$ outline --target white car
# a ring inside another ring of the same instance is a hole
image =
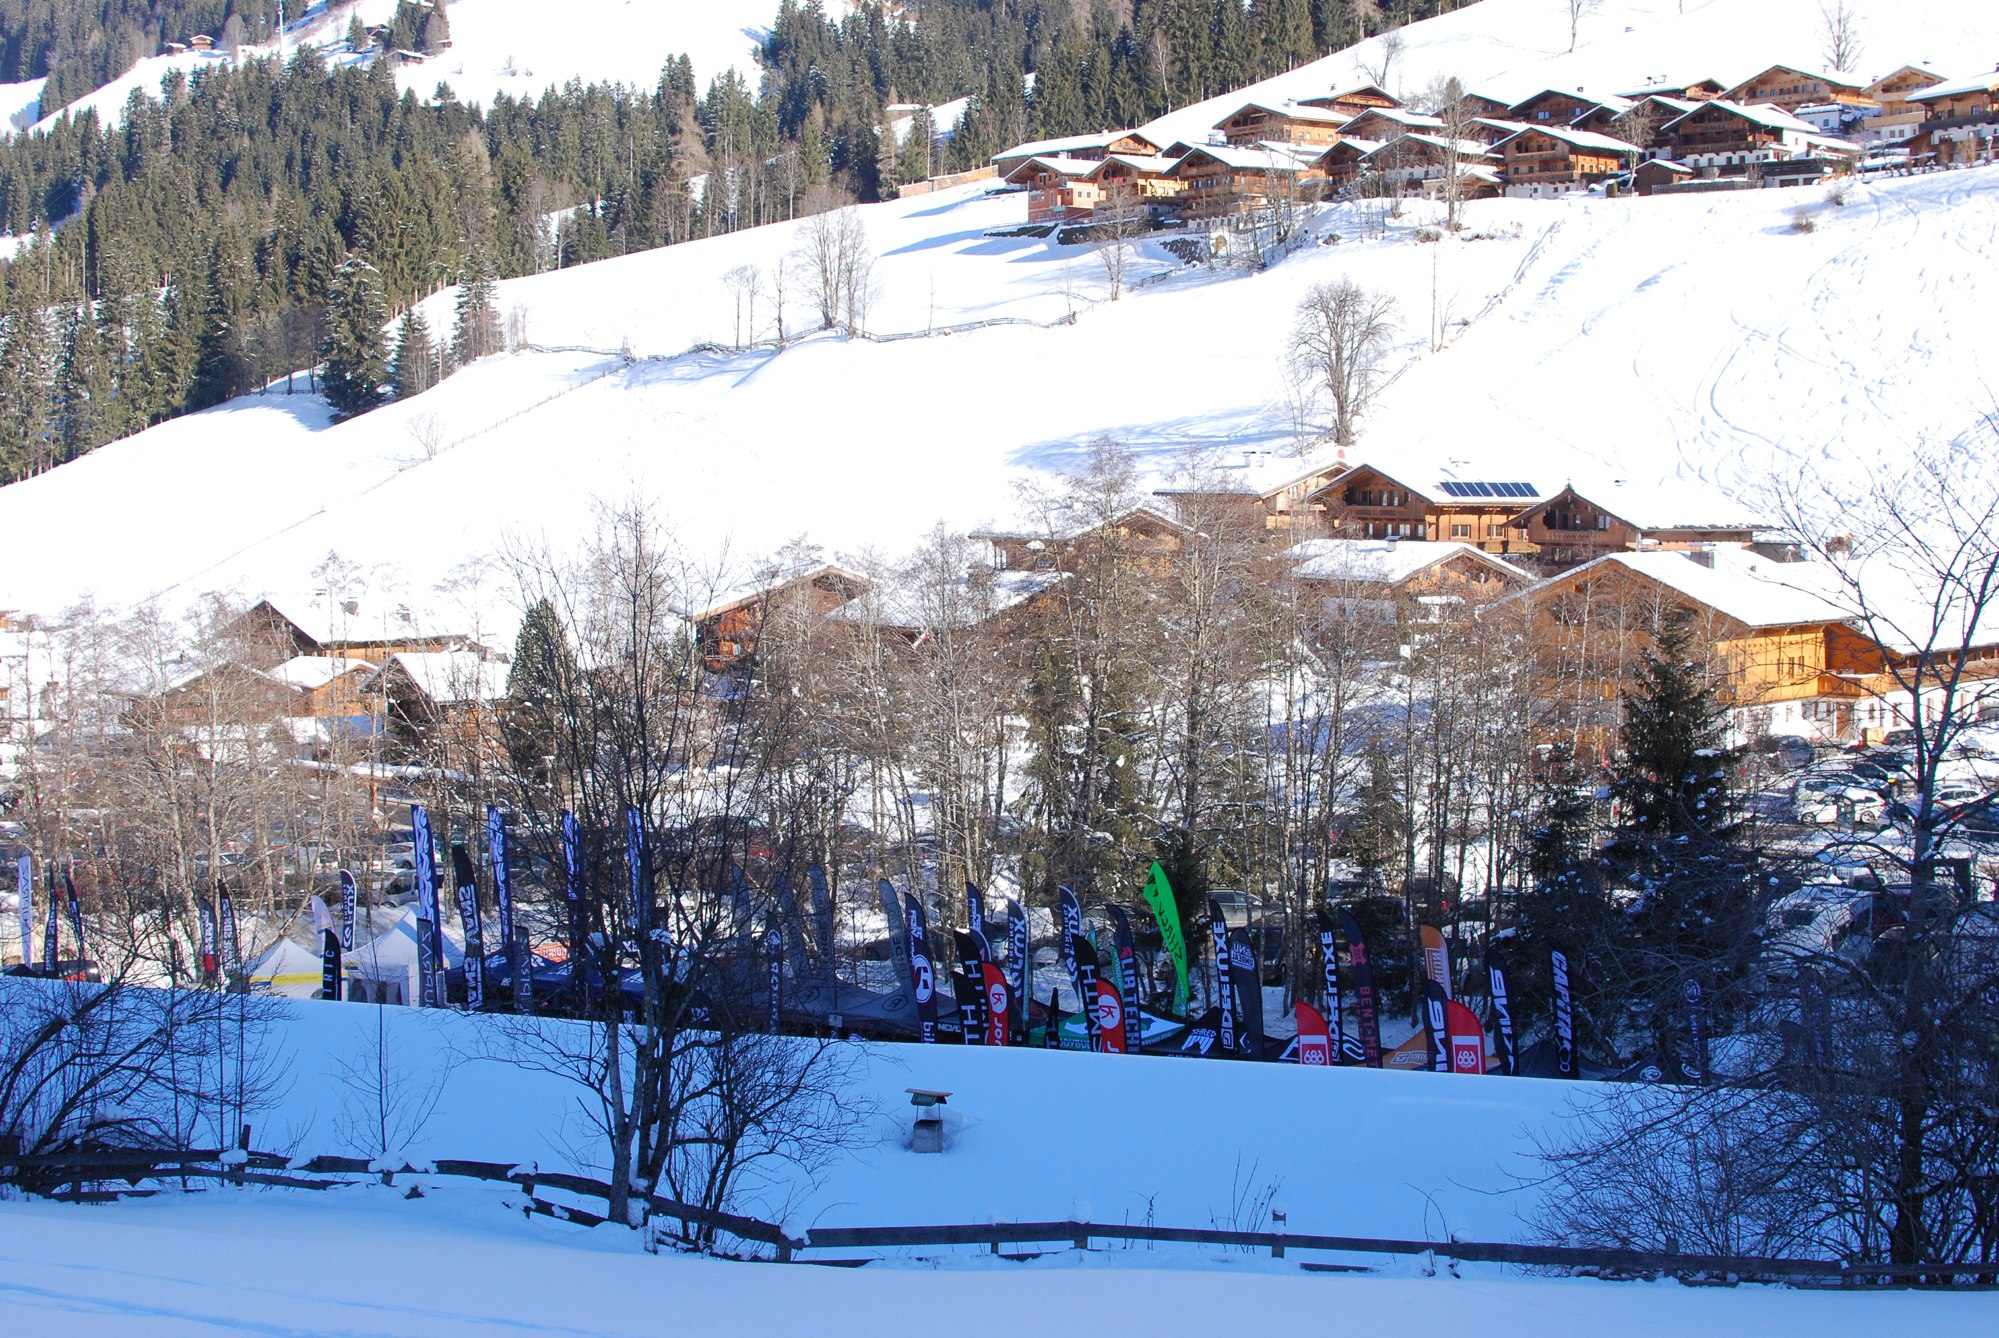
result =
[[[1842,821],[1842,809],[1849,805],[1853,825],[1879,825],[1884,813],[1884,805],[1879,795],[1842,778],[1820,776],[1799,780],[1793,792],[1793,810],[1799,822],[1824,825]]]
[[[1815,957],[1832,955],[1860,923],[1872,896],[1840,884],[1813,884],[1801,888],[1777,901],[1768,912],[1769,936],[1763,953],[1767,968],[1774,974],[1795,974],[1797,967]]]

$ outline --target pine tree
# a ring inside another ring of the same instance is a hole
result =
[[[1685,615],[1667,615],[1652,645],[1644,652],[1639,681],[1624,703],[1620,758],[1612,784],[1624,828],[1641,838],[1672,838],[1719,833],[1730,819],[1727,773],[1731,753],[1725,746],[1727,719],[1710,682],[1694,660],[1694,635]]]
[[[77,458],[112,438],[114,384],[111,369],[105,359],[101,338],[88,306],[80,305],[69,310],[65,317],[55,390],[57,455],[60,462]]]
[[[322,349],[324,394],[338,421],[352,418],[379,406],[388,372],[382,331],[388,316],[375,269],[358,256],[350,256],[336,275],[326,317],[326,336]]]
[[[394,399],[401,400],[411,398],[431,388],[437,382],[437,352],[427,324],[418,308],[412,306],[398,324],[395,360],[392,381]]]
[[[540,599],[527,609],[516,639],[500,720],[502,739],[519,774],[547,783],[560,720],[578,690],[576,663],[561,618],[548,599]]]
[[[460,366],[504,350],[504,346],[495,297],[495,286],[490,267],[483,253],[476,251],[468,260],[458,296],[452,346],[453,359]]]

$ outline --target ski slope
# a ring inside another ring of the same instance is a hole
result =
[[[622,83],[647,90],[654,86],[667,58],[688,55],[700,86],[733,67],[754,81],[756,49],[776,9],[775,0],[712,0],[698,5],[679,0],[566,0],[557,14],[535,0],[453,0],[449,6],[452,46],[427,61],[397,68],[397,85],[427,98],[443,82],[464,102],[484,105],[496,96],[533,97],[569,81]],[[40,118],[34,128],[44,131],[61,117],[93,110],[104,124],[119,125],[127,101],[135,90],[157,98],[163,80],[176,71],[188,75],[205,66],[228,65],[234,58],[225,52],[187,52],[144,57],[119,77],[62,107],[40,107],[42,81],[0,86],[0,134],[10,133],[29,111]],[[398,0],[315,1],[284,31],[283,52],[314,45],[336,63],[356,59],[345,43],[350,14],[366,24],[387,23]],[[243,47],[245,56],[279,55],[279,41]]]
[[[871,331],[911,335],[984,319],[1035,321],[880,343],[816,334],[776,349],[685,351],[736,342],[736,306],[721,275],[747,263],[775,272],[794,243],[795,227],[760,229],[500,285],[537,346],[597,351],[513,354],[467,370],[425,395],[335,427],[311,396],[259,395],[167,424],[0,492],[0,530],[64,563],[12,565],[0,579],[0,607],[56,612],[88,594],[112,606],[219,591],[300,598],[331,553],[422,603],[440,584],[475,585],[478,625],[504,638],[515,618],[498,557],[523,543],[586,533],[601,503],[648,499],[696,566],[721,571],[801,538],[854,561],[899,554],[936,523],[967,527],[1011,518],[1016,487],[1075,465],[1099,436],[1127,442],[1161,480],[1196,459],[1283,472],[1298,444],[1281,371],[1285,338],[1298,297],[1313,283],[1345,276],[1397,294],[1403,322],[1388,384],[1357,448],[1414,468],[1455,460],[1549,486],[1567,479],[1695,480],[1750,493],[1774,471],[1863,471],[1892,465],[1898,442],[1976,440],[1999,370],[1976,330],[1999,297],[1999,171],[1976,170],[1856,186],[1843,209],[1810,191],[1644,200],[1484,201],[1469,207],[1467,239],[1422,244],[1416,206],[1381,239],[1356,241],[1352,219],[1332,209],[1311,226],[1345,240],[1301,251],[1261,274],[1182,268],[1154,253],[1134,268],[1156,282],[1109,302],[1102,269],[1088,250],[984,234],[1024,217],[1024,198],[966,188],[863,210],[879,260]],[[785,316],[794,334],[815,324],[792,292]],[[433,328],[449,328],[449,293],[433,300]],[[1814,232],[1791,231],[1799,206],[1814,213]],[[756,321],[767,335],[775,312],[766,295]],[[1432,351],[1432,309],[1448,340]]]

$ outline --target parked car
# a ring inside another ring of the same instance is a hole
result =
[[[1820,775],[1799,780],[1793,792],[1793,809],[1798,822],[1824,825],[1845,822],[1854,825],[1876,825],[1882,820],[1885,810],[1882,798],[1872,791],[1854,783],[1852,778],[1844,775]]]
[[[1810,884],[1778,900],[1768,912],[1768,934],[1763,955],[1766,971],[1777,978],[1793,975],[1813,958],[1833,954],[1866,923],[1865,914],[1874,896],[1842,884]]]

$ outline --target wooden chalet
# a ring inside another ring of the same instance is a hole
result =
[[[1643,152],[1640,146],[1596,132],[1556,126],[1534,126],[1502,140],[1494,148],[1503,161],[1503,176],[1508,194],[1580,190],[1636,165]]]
[[[1941,163],[1964,163],[1991,159],[1999,145],[1999,66],[1991,72],[1952,81],[1909,95],[1910,102],[1920,105],[1926,114],[1911,139],[1912,150],[1932,155]]]
[[[1534,547],[1528,535],[1512,523],[1523,509],[1545,496],[1529,482],[1444,478],[1413,485],[1375,465],[1362,463],[1336,476],[1306,498],[1303,509],[1328,533],[1347,538],[1459,541],[1493,554],[1531,553]]]
[[[1321,176],[1316,158],[1300,156],[1280,146],[1239,147],[1226,145],[1194,147],[1177,161],[1171,174],[1182,188],[1175,207],[1181,219],[1197,226],[1214,226],[1269,210],[1288,192],[1299,192],[1305,183]]]
[[[1158,153],[1161,147],[1148,137],[1136,131],[1118,130],[1028,142],[993,155],[992,163],[998,176],[1004,180],[1025,161],[1037,157],[1053,157],[1097,161],[1115,153],[1146,155]]]
[[[1558,126],[1609,132],[1617,119],[1629,111],[1634,104],[1632,100],[1614,96],[1592,97],[1579,89],[1573,91],[1550,88],[1514,104],[1503,113],[1503,118],[1534,126]]]
[[[406,748],[437,758],[440,744],[460,757],[473,755],[491,746],[497,739],[497,709],[506,697],[510,665],[506,660],[482,651],[459,651],[395,654],[366,682],[365,691],[378,697],[386,736]]]
[[[1293,581],[1317,594],[1323,615],[1330,619],[1404,625],[1439,621],[1452,608],[1486,603],[1505,593],[1532,585],[1533,578],[1525,571],[1464,542],[1415,540],[1330,538],[1308,540],[1285,551],[1276,558]]]
[[[1212,127],[1231,145],[1245,147],[1267,142],[1320,146],[1330,145],[1340,138],[1341,128],[1353,118],[1353,114],[1294,103],[1250,101]]]
[[[291,604],[288,611],[269,599],[261,600],[222,628],[222,638],[232,644],[237,660],[267,670],[301,655],[379,664],[394,654],[435,652],[475,645],[467,633],[428,630],[421,625],[421,615],[404,606],[370,610],[357,600],[346,600],[335,609],[322,610],[305,603]]]
[[[1101,547],[1109,545],[1133,557],[1144,566],[1162,573],[1195,531],[1182,522],[1149,505],[1133,506],[1106,520],[1065,525],[1059,520],[1043,529],[975,530],[967,537],[990,545],[995,570],[1035,572],[1073,573]]]
[[[1694,169],[1684,164],[1665,158],[1653,157],[1641,163],[1633,174],[1632,189],[1638,196],[1649,196],[1656,193],[1671,193],[1674,188],[1695,179]]]
[[[1820,732],[1837,742],[1878,741],[1887,731],[1912,725],[1914,707],[1907,685],[1918,680],[1918,662],[1924,654],[1914,646],[1884,647],[1854,625],[1832,625],[1827,628],[1827,671],[1820,704]],[[1963,666],[1954,707],[1961,715],[1988,724],[1999,721],[1999,628],[1988,624],[1974,630],[1963,650]],[[1937,676],[1937,652],[1930,650],[1926,678],[1931,685],[1920,707],[1926,720],[1939,720],[1944,708]],[[1946,650],[1945,659],[1955,659],[1952,651]],[[1913,625],[1924,624],[1919,614]]]
[[[1608,483],[1581,489],[1571,483],[1554,495],[1523,510],[1509,522],[1512,529],[1525,533],[1538,550],[1536,561],[1541,568],[1577,566],[1609,553],[1655,550],[1688,551],[1724,546],[1746,548],[1763,522],[1725,498],[1701,490],[1674,485],[1637,486],[1626,483]]]
[[[1046,614],[1058,586],[1070,579],[1069,573],[1053,570],[1013,570],[979,563],[948,584],[915,590],[873,587],[827,615],[829,624],[839,628],[872,628],[897,636],[915,650],[945,632],[977,631],[990,636],[1018,639],[1031,632]]]
[[[1840,74],[1804,70],[1784,65],[1775,65],[1719,94],[1720,98],[1746,105],[1770,104],[1792,113],[1804,105],[1830,102],[1861,106],[1870,105],[1864,85]]]
[[[1391,108],[1377,108],[1357,114],[1342,130],[1342,139],[1352,138],[1384,143],[1406,133],[1440,133],[1444,128],[1444,121],[1437,116]]]
[[[867,576],[830,563],[819,563],[767,575],[749,587],[688,616],[695,629],[698,650],[710,672],[719,673],[752,659],[763,629],[771,618],[786,616],[810,618],[823,617],[859,596],[873,584]]]
[[[1403,105],[1401,101],[1378,86],[1366,84],[1337,89],[1329,93],[1299,100],[1301,105],[1335,111],[1354,117],[1375,109],[1397,109]]]
[[[353,721],[367,717],[370,705],[365,695],[368,685],[379,671],[378,666],[365,660],[337,657],[308,655],[295,657],[266,671],[271,678],[299,690],[302,695],[300,715],[316,719]]]
[[[1121,209],[1169,204],[1181,193],[1185,184],[1173,174],[1177,159],[1156,155],[1114,154],[1099,163],[1088,179],[1099,191],[1092,210]]]
[[[1395,192],[1438,194],[1453,171],[1459,176],[1461,198],[1479,198],[1500,193],[1502,158],[1478,140],[1463,139],[1453,142],[1439,135],[1412,133],[1396,137],[1368,153],[1362,171],[1372,171]]]
[[[214,36],[206,34],[195,34],[188,37],[186,45],[188,50],[199,53],[204,53],[214,51],[216,44]]]
[[[1610,132],[1615,137],[1637,145],[1646,157],[1656,156],[1662,147],[1664,127],[1698,108],[1701,100],[1686,99],[1660,94],[1652,94],[1635,101],[1630,109],[1615,122]]]
[[[1382,147],[1383,142],[1354,138],[1343,138],[1340,142],[1330,147],[1314,161],[1314,171],[1325,180],[1325,189],[1331,194],[1355,187],[1375,166],[1370,156]]]
[[[1660,129],[1661,150],[1668,156],[1691,167],[1747,168],[1805,156],[1817,134],[1814,127],[1771,105],[1746,106],[1724,99],[1704,103]]]
[[[1865,97],[1876,104],[1877,110],[1861,122],[1860,141],[1870,148],[1899,146],[1917,134],[1927,115],[1924,105],[1913,100],[1913,95],[1945,82],[1942,76],[1924,67],[1905,65],[1869,84],[1864,91]]]
[[[1103,198],[1102,187],[1092,178],[1102,161],[1052,156],[1036,156],[1019,165],[1003,179],[1010,185],[1024,188],[1028,195],[1028,223],[1033,224],[1061,224],[1080,220],[1088,216]]]
[[[1669,620],[1686,620],[1704,651],[1711,681],[1726,706],[1734,742],[1780,733],[1810,733],[1822,713],[1817,703],[1826,689],[1828,629],[1846,623],[1847,612],[1826,595],[1808,564],[1780,564],[1739,549],[1609,554],[1502,600],[1494,616],[1518,615],[1535,654],[1534,670],[1552,699],[1571,702],[1577,718],[1564,722],[1563,737],[1606,750],[1614,745],[1622,699],[1635,680],[1645,651]]]
[[[1451,116],[1461,121],[1485,118],[1505,119],[1509,115],[1511,104],[1481,93],[1469,91],[1463,93],[1452,107],[1446,109]]]

